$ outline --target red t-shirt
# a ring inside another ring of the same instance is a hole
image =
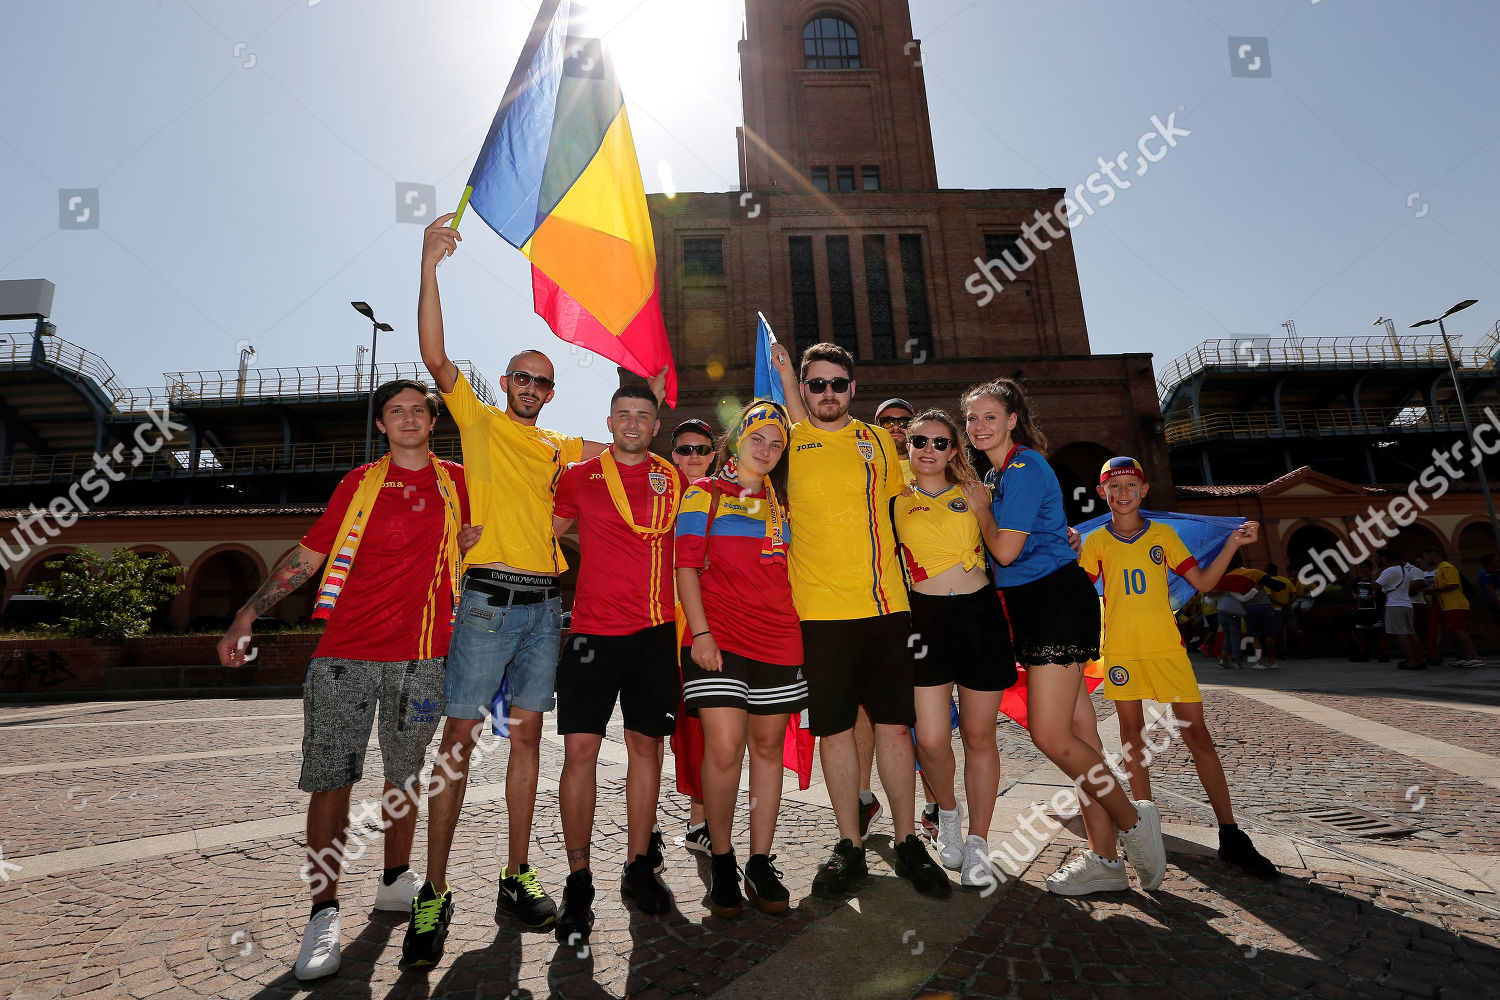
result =
[[[553,509],[557,517],[577,520],[581,559],[571,622],[572,632],[599,635],[628,635],[675,619],[675,592],[672,562],[674,488],[685,489],[687,480],[674,468],[668,472],[652,461],[617,468],[635,523],[645,527],[666,517],[667,531],[641,537],[621,518],[605,482],[599,457],[573,465],[560,477]]]
[[[392,465],[371,511],[346,583],[334,606],[314,656],[386,662],[418,659],[418,644],[434,571],[443,563],[442,577],[430,598],[430,621],[435,623],[431,656],[446,656],[451,636],[452,578],[441,553],[445,505],[431,464],[415,471]],[[351,470],[339,483],[326,510],[300,542],[306,549],[327,555],[334,554],[344,541],[336,536],[368,465]],[[463,522],[468,521],[468,503],[462,465],[444,460],[443,465],[457,487]]]
[[[761,558],[766,535],[766,520],[770,509],[763,490],[740,497],[738,484],[720,481],[719,508],[709,528],[712,479],[699,479],[685,496],[677,524],[675,566],[699,569],[703,606],[711,631],[721,649],[765,663],[800,667],[803,662],[802,639],[785,557],[764,563]],[[691,646],[692,638],[684,634],[684,645]]]

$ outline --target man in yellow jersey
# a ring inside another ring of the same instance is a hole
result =
[[[1255,850],[1248,836],[1235,823],[1225,774],[1204,718],[1201,695],[1171,609],[1168,572],[1181,576],[1201,593],[1214,589],[1240,547],[1257,541],[1259,524],[1247,521],[1231,533],[1213,564],[1201,568],[1171,526],[1146,519],[1139,508],[1149,489],[1141,464],[1131,457],[1116,457],[1103,464],[1097,491],[1110,507],[1111,521],[1085,536],[1079,562],[1095,581],[1103,580],[1105,696],[1115,702],[1132,799],[1151,799],[1142,699],[1171,704],[1175,730],[1191,754],[1198,775],[1219,823],[1219,856],[1261,877],[1276,877],[1278,869]],[[1114,873],[1099,865],[1091,882],[1076,894],[1129,889],[1123,868]]]
[[[464,797],[470,755],[503,682],[509,697],[509,756],[506,769],[508,858],[500,873],[495,917],[510,915],[528,929],[543,930],[555,923],[556,909],[528,862],[538,774],[542,714],[553,707],[561,618],[557,577],[568,567],[553,533],[554,494],[567,465],[599,456],[606,446],[535,426],[541,408],[554,397],[554,368],[541,351],[523,351],[512,358],[500,383],[508,402],[504,411],[483,403],[446,353],[436,267],[462,240],[446,215],[426,229],[422,258],[418,324],[421,355],[460,431],[472,522],[482,529],[478,542],[467,554],[444,686],[446,720],[438,757],[445,779],[431,792],[427,880],[417,898],[406,948],[409,964],[424,965],[437,961],[453,907],[446,872],[453,838]],[[665,371],[650,382],[658,403],[663,395]]]
[[[851,418],[848,411],[856,390],[852,357],[840,346],[821,342],[803,353],[798,379],[783,347],[772,350],[793,419],[788,489],[792,526],[789,566],[794,601],[802,626],[811,734],[820,738],[820,758],[840,837],[829,860],[814,878],[812,892],[823,898],[839,898],[868,873],[858,811],[858,764],[853,729],[861,706],[874,725],[877,760],[893,815],[897,871],[925,895],[942,896],[951,892],[951,885],[915,833],[914,752],[910,731],[915,721],[914,682],[916,649],[890,515],[890,501],[904,490],[898,451],[889,431]]]
[[[1432,614],[1441,614],[1444,628],[1454,639],[1463,658],[1450,663],[1455,667],[1468,669],[1483,666],[1485,661],[1479,657],[1467,630],[1467,622],[1471,604],[1463,589],[1459,571],[1452,563],[1443,558],[1443,554],[1439,549],[1428,547],[1421,552],[1418,562],[1419,567],[1434,573],[1434,581],[1431,591],[1435,596],[1438,607],[1433,610]],[[1434,643],[1433,653],[1440,654],[1440,648]]]

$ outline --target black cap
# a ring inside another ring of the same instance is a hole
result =
[[[672,432],[671,439],[674,443],[682,433],[693,432],[701,434],[712,441],[713,437],[711,426],[705,421],[698,418],[691,418],[681,422]]]
[[[898,406],[904,408],[914,414],[918,411],[907,401],[899,397],[895,397],[887,400],[880,405],[875,412],[877,420],[882,412],[890,408]]]

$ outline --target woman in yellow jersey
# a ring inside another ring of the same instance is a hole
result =
[[[1084,664],[1098,657],[1101,623],[1098,595],[1070,545],[1059,480],[1043,456],[1047,440],[1033,422],[1026,393],[1014,379],[1001,378],[969,390],[962,399],[969,443],[986,454],[992,466],[983,486],[966,490],[990,553],[995,580],[1003,595],[1019,662],[1027,668],[1029,730],[1035,746],[1068,776],[1078,788],[1092,858],[1115,871],[1127,859],[1146,890],[1156,889],[1165,874],[1166,861],[1157,807],[1149,801],[1130,802],[1098,750],[1075,731],[1075,714],[1082,716],[1091,736],[1097,736],[1093,709],[1084,686]],[[1071,863],[1047,878],[1048,891],[1075,895],[1071,882],[1085,873]],[[1128,857],[1119,858],[1116,831]]]
[[[910,591],[912,627],[925,651],[916,664],[915,691],[917,756],[938,808],[936,847],[945,867],[960,871],[961,885],[975,888],[991,885],[994,877],[988,861],[987,836],[998,792],[999,762],[995,728],[1002,691],[1017,680],[1016,662],[1007,630],[994,627],[1005,615],[986,568],[981,529],[962,488],[982,486],[965,452],[955,422],[945,411],[932,409],[915,416],[908,430],[909,457],[914,478],[910,492],[895,500],[894,523]],[[968,839],[964,839],[954,788],[955,762],[951,738],[950,700],[956,682],[959,701],[959,725],[965,749],[965,786],[968,803]]]

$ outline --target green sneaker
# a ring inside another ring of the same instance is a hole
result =
[[[543,930],[552,926],[555,922],[557,910],[555,903],[542,888],[535,869],[524,862],[513,875],[502,867],[497,896],[496,917],[497,923],[501,922],[504,916],[509,915],[531,930]]]
[[[405,966],[433,966],[441,958],[453,911],[453,894],[450,888],[439,896],[431,883],[427,883],[413,900],[410,920],[402,946],[402,961]]]

